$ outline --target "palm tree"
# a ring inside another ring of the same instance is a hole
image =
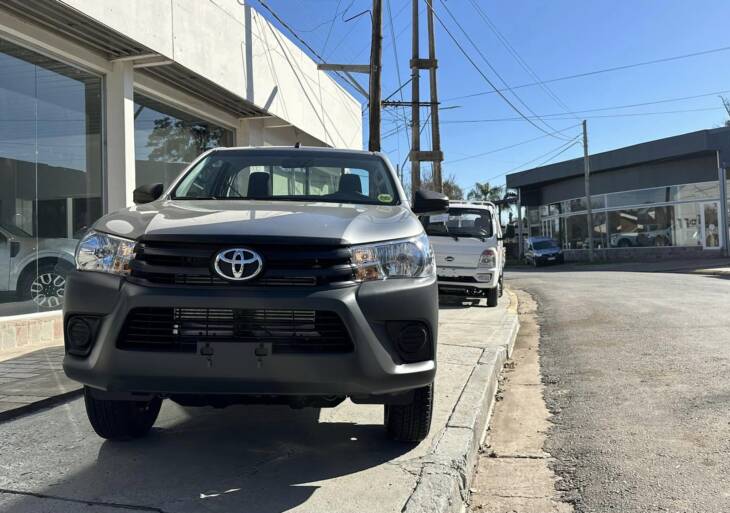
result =
[[[487,182],[482,183],[476,182],[473,188],[469,192],[466,199],[481,201],[493,201],[501,199],[503,190],[503,186],[492,186]]]

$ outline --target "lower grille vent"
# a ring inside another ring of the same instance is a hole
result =
[[[120,349],[187,352],[196,352],[198,342],[271,343],[272,353],[344,353],[353,351],[353,344],[340,317],[335,312],[306,310],[239,309],[175,308],[136,308],[129,313],[117,344]]]

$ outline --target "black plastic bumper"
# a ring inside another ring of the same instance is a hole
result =
[[[436,354],[438,315],[437,287],[435,278],[376,282],[341,288],[318,289],[261,287],[205,287],[141,286],[112,275],[90,272],[71,272],[67,277],[64,317],[80,314],[100,317],[93,347],[86,358],[66,354],[63,366],[68,377],[97,389],[112,392],[150,394],[222,394],[331,395],[364,396],[395,393],[427,385],[433,381],[436,369],[435,358],[415,363],[402,363],[388,334],[386,321],[418,321],[424,323],[431,332],[432,355]],[[209,342],[214,354],[188,353],[161,352],[118,349],[117,340],[127,315],[133,307],[172,307],[192,308],[285,309],[327,310],[337,313],[343,321],[354,344],[354,351],[346,354],[272,354],[262,357],[255,354],[255,344],[228,342]]]

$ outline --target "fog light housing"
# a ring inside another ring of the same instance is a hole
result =
[[[99,321],[98,317],[76,315],[67,318],[65,329],[65,349],[68,354],[76,356],[88,356],[93,346]]]
[[[476,281],[481,282],[487,282],[491,281],[492,277],[492,273],[477,273],[476,276]]]
[[[429,327],[424,323],[417,321],[392,321],[388,323],[388,330],[390,337],[394,344],[397,354],[404,363],[411,363],[428,360],[433,358],[432,344]]]

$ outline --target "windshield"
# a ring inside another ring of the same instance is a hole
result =
[[[556,242],[551,240],[546,240],[542,241],[537,241],[533,243],[533,248],[536,250],[541,250],[557,248],[558,247]]]
[[[490,210],[480,209],[458,208],[450,208],[447,214],[432,215],[423,217],[422,221],[427,234],[430,236],[458,236],[482,238],[492,237],[493,233],[492,216]]]
[[[286,155],[258,155],[251,153],[215,152],[205,158],[192,168],[174,189],[172,198],[193,200],[216,199],[226,200],[263,199],[282,201],[314,201],[344,203],[393,205],[399,202],[391,174],[382,160],[373,158],[355,158],[351,155],[313,156],[292,157],[290,152]]]

